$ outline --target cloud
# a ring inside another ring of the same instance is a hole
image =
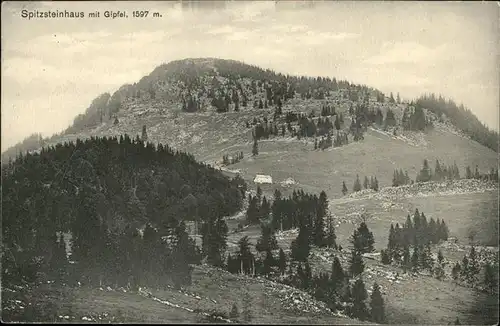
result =
[[[229,25],[225,25],[223,26],[215,27],[215,28],[207,30],[207,33],[213,35],[229,34],[234,32],[235,28]]]
[[[364,61],[364,63],[375,65],[382,65],[400,63],[427,64],[431,65],[437,61],[444,59],[442,55],[446,53],[446,45],[442,45],[435,48],[431,48],[415,42],[402,42],[393,44],[385,42],[379,54]]]
[[[273,13],[275,10],[275,5],[274,1],[243,1],[239,2],[235,2],[232,6],[228,6],[227,11],[231,17],[233,22],[254,22],[262,19],[270,13]]]
[[[301,42],[306,44],[313,45],[321,45],[326,44],[333,41],[344,41],[344,40],[356,38],[360,36],[360,34],[342,32],[338,33],[328,32],[322,32],[310,30],[300,36]]]

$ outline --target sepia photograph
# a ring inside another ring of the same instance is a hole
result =
[[[490,1],[268,1],[3,1],[1,5],[1,321],[5,323],[276,324],[372,325],[497,325],[499,321],[499,211],[500,2]]]

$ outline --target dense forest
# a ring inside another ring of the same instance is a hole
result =
[[[421,108],[425,108],[436,114],[438,117],[442,118],[443,114],[450,119],[450,120],[458,129],[463,131],[467,136],[481,144],[497,152],[498,152],[498,132],[491,130],[474,115],[469,109],[465,108],[463,104],[457,105],[452,99],[446,100],[441,95],[437,96],[434,94],[427,95],[427,94],[416,99],[415,106]]]
[[[77,279],[89,284],[154,284],[165,282],[180,284],[189,282],[189,264],[198,262],[208,249],[198,250],[186,232],[185,220],[195,220],[201,224],[201,228],[209,228],[220,221],[222,216],[233,214],[241,209],[246,185],[241,178],[230,180],[211,167],[195,161],[191,155],[174,151],[167,146],[146,143],[138,137],[134,140],[125,135],[118,138],[95,138],[43,148],[40,153],[22,155],[2,167],[2,223],[4,253],[2,265],[3,281],[18,282],[22,278],[32,279],[40,273],[58,274],[62,280],[78,274]],[[71,258],[67,260],[62,234],[71,233]]]

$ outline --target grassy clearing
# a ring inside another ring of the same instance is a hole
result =
[[[43,284],[37,287],[14,292],[2,291],[3,307],[17,306],[16,313],[11,312],[7,314],[4,309],[2,315],[3,321],[26,320],[27,316],[23,312],[29,305],[37,306],[39,314],[31,315],[33,321],[74,322],[85,322],[88,317],[94,322],[178,323],[195,323],[204,321],[203,313],[219,312],[229,314],[234,302],[241,313],[243,306],[242,300],[246,291],[250,294],[251,323],[294,324],[306,323],[331,324],[361,324],[356,320],[335,315],[325,310],[314,312],[307,312],[291,310],[284,301],[289,291],[284,286],[264,279],[233,275],[222,270],[207,266],[196,266],[193,275],[193,284],[182,290],[168,289],[151,291],[152,297],[143,296],[134,292],[111,291],[85,288],[73,288],[51,284]],[[171,305],[156,301],[153,297],[169,302]],[[318,303],[313,300],[306,304],[314,306]],[[41,316],[40,311],[44,313],[48,316]]]

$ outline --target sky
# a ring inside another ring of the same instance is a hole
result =
[[[492,129],[499,130],[499,4],[494,2],[440,2],[258,1],[149,2],[145,1],[87,2],[2,2],[1,25],[1,119],[2,151],[38,131],[46,137],[63,130],[71,124],[75,116],[84,112],[94,98],[105,92],[112,93],[124,84],[137,82],[160,64],[184,58],[213,57],[238,60],[287,74],[336,77],[377,88],[385,92],[399,92],[402,98],[411,99],[427,92],[439,93],[465,105]],[[83,12],[86,18],[36,18],[29,20],[20,16],[23,9],[30,12],[63,11]],[[105,10],[127,12],[128,18],[104,18]],[[132,18],[133,10],[149,10],[148,18]],[[100,18],[88,18],[88,12],[101,11]],[[153,12],[159,12],[162,17],[153,17]]]

